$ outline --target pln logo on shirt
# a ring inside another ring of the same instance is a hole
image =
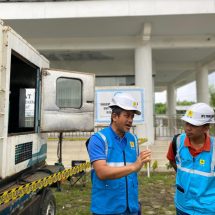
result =
[[[206,161],[202,159],[201,158],[199,162],[200,164],[200,165],[204,166],[205,162]]]
[[[131,149],[134,149],[135,146],[133,141],[130,141],[130,145]]]

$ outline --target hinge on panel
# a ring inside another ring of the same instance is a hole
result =
[[[41,75],[46,76],[51,74],[46,70],[42,70]]]

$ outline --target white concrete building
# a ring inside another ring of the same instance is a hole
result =
[[[175,92],[178,87],[190,82],[196,80],[198,102],[209,102],[208,81],[208,74],[215,69],[215,0],[100,0],[54,1],[28,1],[0,0],[0,19],[12,27],[47,57],[51,63],[51,67],[95,73],[97,86],[106,85],[136,85],[145,89],[145,124],[138,126],[137,132],[140,137],[147,137],[152,143],[154,139],[153,111],[154,93],[162,90],[167,89],[168,115],[174,115],[176,111],[176,97]]]

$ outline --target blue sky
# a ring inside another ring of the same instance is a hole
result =
[[[183,100],[190,101],[196,101],[196,83],[194,82],[192,82],[184,86],[177,89],[177,101],[185,101]],[[166,103],[166,91],[158,93],[155,93],[155,103],[160,103],[158,102],[165,103]],[[209,85],[215,85],[215,71],[208,76],[209,80]]]

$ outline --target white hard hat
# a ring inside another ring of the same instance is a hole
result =
[[[181,119],[193,125],[198,126],[199,126],[210,123],[215,123],[214,116],[214,110],[208,105],[204,103],[197,103],[195,104],[190,106],[183,117]]]
[[[129,94],[122,92],[117,92],[113,97],[111,102],[109,106],[110,107],[117,106],[125,110],[133,110],[135,114],[140,115],[141,115],[141,112],[137,109],[138,103],[136,99],[135,99]]]

